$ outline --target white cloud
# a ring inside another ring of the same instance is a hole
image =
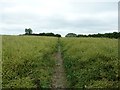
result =
[[[3,32],[1,33],[9,33],[13,34],[13,31],[16,33],[24,33],[24,28],[29,27],[33,29],[35,33],[36,32],[53,32],[63,34],[63,35],[69,32],[82,33],[88,33],[105,32],[114,31],[117,29],[118,15],[118,9],[117,11],[118,5],[118,0],[100,0],[102,1],[94,0],[49,0],[1,0],[0,3],[0,11],[1,9],[0,16],[0,22],[2,26],[0,26]],[[12,31],[11,31],[12,29],[14,30]]]

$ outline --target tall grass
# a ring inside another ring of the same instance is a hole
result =
[[[51,87],[51,79],[53,71],[53,67],[55,63],[53,58],[52,55],[57,49],[56,46],[57,42],[57,38],[49,37],[50,38],[46,37],[24,36],[3,36],[3,51],[2,49],[3,57],[3,62],[2,66],[3,76],[3,88],[33,88],[37,87],[36,84],[36,82],[40,80],[40,83],[42,87]]]
[[[67,76],[67,78],[69,82],[69,87],[74,88],[109,88],[113,88],[118,87],[118,50],[118,41],[117,39],[99,38],[62,38],[61,41],[62,50],[62,54],[64,59],[64,64]]]
[[[118,70],[118,40],[116,39],[100,38],[61,38],[60,41],[62,54],[63,56],[67,79],[69,83],[68,82],[68,86],[71,88],[85,88],[83,87],[90,88],[108,88],[112,87],[113,88],[118,86],[118,77],[119,79]],[[54,54],[57,50],[58,42],[57,43],[57,38],[52,37],[22,36],[2,36],[3,40],[2,45],[3,46],[2,51],[3,62],[2,67],[2,74],[3,88],[33,88],[37,87],[38,84],[42,84],[38,86],[47,88],[51,87],[51,81],[54,70],[55,62],[53,52]],[[36,82],[40,80],[40,83],[36,83]]]

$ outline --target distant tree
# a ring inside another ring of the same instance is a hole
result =
[[[61,37],[61,35],[59,34],[54,35],[57,37]]]
[[[45,33],[39,33],[39,36],[45,36]]]
[[[25,34],[28,35],[32,34],[32,29],[30,27],[29,29],[25,29]]]
[[[99,34],[101,33],[96,34],[92,34],[86,35],[80,34],[76,35],[75,33],[69,33],[64,37],[92,37],[99,38],[97,37],[102,38],[117,38],[115,39],[120,38],[120,32],[111,32],[113,33],[109,33]]]
[[[76,37],[78,36],[74,33],[69,33],[64,37]]]
[[[54,33],[47,33],[44,35],[49,36],[54,36]]]
[[[37,36],[48,36],[57,37],[61,37],[61,35],[59,34],[55,34],[51,32],[52,33],[42,33],[36,34],[34,33],[30,35]]]
[[[87,35],[79,34],[78,33],[77,37],[89,37]]]

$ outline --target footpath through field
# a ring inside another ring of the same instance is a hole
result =
[[[52,87],[55,88],[66,88],[67,87],[66,85],[67,79],[66,81],[66,76],[64,71],[63,60],[61,54],[61,48],[60,43],[60,39],[58,39],[58,52],[55,54],[56,62],[54,73],[52,83]]]

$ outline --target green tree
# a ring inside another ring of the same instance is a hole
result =
[[[25,29],[25,34],[29,35],[32,34],[32,29],[30,27],[29,29]]]
[[[78,36],[74,33],[69,33],[64,37],[76,37]]]

